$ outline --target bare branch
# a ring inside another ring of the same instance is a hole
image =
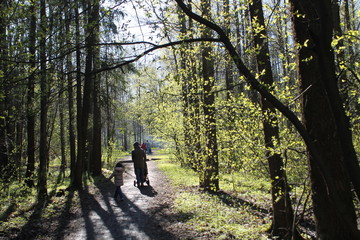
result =
[[[95,74],[119,68],[137,61],[146,55],[154,51],[162,48],[166,48],[171,46],[180,45],[186,43],[205,42],[203,41],[212,42],[223,42],[219,39],[213,38],[200,38],[196,39],[188,39],[172,42],[171,42],[164,44],[157,45],[153,43],[149,42],[139,41],[141,42],[125,43],[114,43],[98,44],[103,46],[106,45],[123,45],[144,44],[148,44],[152,46],[152,47],[144,51],[140,54],[136,56],[129,60],[124,61],[117,64],[99,69],[93,71],[92,74]]]

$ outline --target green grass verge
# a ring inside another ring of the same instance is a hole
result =
[[[186,169],[181,167],[176,163],[166,160],[162,160],[158,162],[159,168],[164,172],[176,189],[176,193],[174,211],[175,209],[179,221],[185,223],[199,233],[198,239],[203,239],[205,235],[207,239],[236,239],[255,240],[267,239],[265,232],[269,227],[271,220],[264,218],[265,214],[261,214],[258,210],[253,208],[242,199],[242,193],[246,196],[251,196],[252,200],[256,198],[263,199],[266,203],[266,193],[268,189],[265,182],[251,180],[240,175],[234,176],[222,176],[221,187],[224,190],[231,190],[231,194],[209,194],[197,190],[198,182],[198,176],[190,169]]]

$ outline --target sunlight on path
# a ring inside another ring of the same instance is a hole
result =
[[[167,239],[171,239],[171,234],[160,227],[159,220],[156,220],[154,206],[156,206],[159,195],[157,191],[159,185],[165,185],[164,181],[159,180],[159,174],[154,161],[148,161],[149,176],[151,185],[140,188],[134,187],[134,181],[135,177],[133,167],[131,161],[125,161],[126,172],[124,175],[125,180],[122,189],[125,201],[115,201],[113,197],[114,189],[114,185],[109,182],[99,184],[99,193],[95,195],[87,194],[82,200],[82,212],[81,217],[70,221],[68,228],[64,237],[65,240],[76,239],[104,240],[113,239],[134,240]]]

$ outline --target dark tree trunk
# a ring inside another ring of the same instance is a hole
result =
[[[267,150],[266,155],[268,162],[270,172],[273,214],[271,230],[271,234],[282,239],[302,239],[296,228],[294,226],[294,216],[288,189],[283,160],[280,154],[276,153],[274,145],[280,141],[279,134],[278,121],[276,115],[276,110],[272,104],[263,96],[261,96],[261,106],[264,118],[263,126],[265,145]],[[256,56],[258,73],[263,73],[260,77],[260,82],[264,83],[269,88],[273,88],[274,83],[267,40],[267,33],[264,27],[260,32],[256,33],[254,30],[254,42],[257,54]],[[254,0],[249,6],[251,16],[254,26],[265,26],[262,4],[262,0]]]
[[[66,60],[66,69],[68,73],[67,76],[68,101],[68,105],[69,123],[69,127],[68,132],[69,136],[70,158],[70,176],[72,180],[74,175],[75,170],[76,160],[76,149],[74,121],[75,121],[74,107],[73,80],[73,76],[74,75],[70,74],[73,70],[72,59],[72,55],[68,53]],[[66,24],[65,28],[66,34],[66,43],[70,45],[71,41],[71,39],[69,39],[70,34],[71,14],[71,9],[67,9],[66,19],[65,20]]]
[[[102,128],[101,119],[100,94],[100,75],[93,74],[94,81],[93,96],[94,111],[93,118],[93,139],[92,166],[91,171],[94,176],[97,176],[101,174],[101,166],[102,162],[101,155],[101,126]],[[94,45],[99,42],[99,38],[98,34],[100,29],[99,22],[99,4],[100,4],[98,0],[93,2],[92,11],[91,26],[93,26],[92,32],[93,38],[92,40]],[[98,48],[95,48],[94,51],[94,58],[93,56],[94,65],[92,70],[95,70],[101,66],[99,66],[100,60],[100,52]]]
[[[200,179],[200,187],[207,191],[219,191],[219,180],[218,176],[219,172],[218,153],[216,125],[215,98],[213,88],[215,83],[214,72],[214,62],[212,54],[212,44],[204,43],[201,50],[202,52],[202,75],[204,98],[203,106],[205,135],[205,142],[204,161],[202,169],[202,173]],[[205,18],[210,18],[211,14],[211,6],[209,0],[201,0],[202,13]],[[212,37],[212,32],[208,29],[204,29],[202,33],[202,38],[208,38]]]
[[[41,110],[40,115],[40,138],[39,161],[38,189],[38,198],[39,202],[45,201],[47,197],[47,182],[48,162],[49,158],[48,147],[47,120],[48,112],[48,94],[49,94],[47,78],[46,67],[47,66],[46,59],[46,35],[47,31],[46,16],[46,5],[45,0],[40,0],[40,30],[41,34],[40,41],[40,68],[41,72],[40,77],[40,90],[41,88],[40,106]]]
[[[83,93],[81,114],[80,118],[79,133],[79,140],[77,161],[76,168],[76,174],[75,179],[74,186],[78,188],[82,187],[82,180],[83,172],[85,164],[94,165],[90,162],[90,158],[94,158],[96,156],[92,156],[93,152],[91,150],[91,156],[89,155],[90,151],[89,146],[95,147],[92,136],[94,132],[89,133],[90,119],[90,114],[93,109],[94,89],[95,76],[93,72],[95,66],[96,56],[96,51],[94,46],[96,45],[98,31],[97,33],[96,28],[98,16],[97,4],[93,5],[93,3],[87,3],[87,23],[85,28],[86,58],[84,80],[84,89]]]
[[[9,56],[11,55],[11,47],[8,41],[7,34],[7,30],[9,23],[9,19],[10,15],[8,11],[10,2],[4,0],[0,2],[0,74],[0,96],[2,96],[0,100],[0,166],[1,178],[5,181],[9,181],[15,174],[15,164],[13,155],[14,145],[16,140],[15,137],[15,133],[14,112],[13,113],[14,105],[14,87],[11,82],[12,77],[9,70],[10,66]]]
[[[353,171],[359,168],[354,153],[349,125],[344,112],[337,87],[335,72],[333,52],[331,46],[333,32],[331,10],[331,1],[309,0],[291,0],[296,42],[302,45],[297,54],[300,78],[300,86],[303,97],[303,118],[307,130],[315,141],[315,143],[321,158],[315,157],[310,153],[309,160],[311,172],[313,206],[317,224],[318,239],[359,239],[360,237],[357,227],[355,211],[352,199],[349,176],[356,184],[358,176],[352,176],[349,167],[353,166]],[[314,158],[317,158],[321,162],[315,162]]]
[[[79,11],[80,5],[79,1],[76,1],[77,6],[75,9],[76,41],[76,97],[77,115],[76,119],[77,123],[77,152],[76,161],[73,174],[72,183],[73,188],[82,188],[82,176],[84,168],[83,164],[85,153],[85,142],[86,130],[84,136],[83,129],[83,121],[82,123],[83,115],[83,100],[82,98],[83,92],[81,72],[82,71],[81,66],[81,60],[80,41],[81,43],[80,35],[81,37],[80,28],[80,18]],[[87,66],[87,61],[86,66]]]
[[[71,174],[72,178],[72,186],[79,189],[82,185],[83,160],[82,151],[81,147],[83,146],[83,140],[81,128],[82,108],[82,92],[83,87],[82,74],[82,70],[81,59],[82,55],[80,49],[80,45],[81,41],[80,36],[81,36],[80,29],[80,14],[79,16],[80,1],[76,1],[75,14],[75,25],[76,31],[75,35],[76,41],[76,103],[77,113],[76,117],[77,141],[77,148],[76,161],[75,165],[73,169],[74,172]]]
[[[64,92],[61,90],[60,89],[59,95],[59,100],[58,98],[59,103],[58,104],[59,108],[59,112],[60,136],[60,145],[61,157],[61,161],[60,170],[64,177],[64,175],[66,167],[66,149],[65,151],[67,144],[66,146],[65,131],[65,125],[64,110],[63,106],[64,102]],[[63,83],[65,79],[65,78],[64,74],[62,79],[59,79],[60,82],[61,80],[60,88],[61,89],[65,88]]]
[[[27,159],[27,167],[25,177],[25,181],[28,187],[34,187],[34,183],[33,176],[35,169],[35,121],[34,100],[34,96],[35,90],[34,92],[35,80],[35,73],[31,72],[28,79],[27,94]],[[31,69],[35,69],[36,65],[36,59],[35,55],[36,51],[36,7],[34,1],[30,7],[30,16],[29,45],[29,53],[30,55],[29,60]]]

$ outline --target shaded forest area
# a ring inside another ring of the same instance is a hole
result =
[[[212,193],[221,190],[220,180],[224,174],[243,174],[267,180],[271,184],[272,214],[271,235],[283,239],[304,239],[296,225],[301,216],[298,207],[304,206],[303,212],[310,210],[315,220],[318,239],[360,239],[358,226],[360,189],[359,144],[360,77],[359,72],[359,2],[355,0],[266,0],[132,1],[58,1],[48,0],[30,1],[22,0],[16,1],[0,0],[0,140],[1,198],[5,203],[21,191],[36,190],[36,202],[43,205],[48,199],[52,184],[49,180],[54,164],[62,171],[61,178],[73,189],[82,189],[87,182],[88,177],[102,175],[102,166],[112,162],[118,151],[129,151],[134,141],[144,142],[149,139],[153,143],[171,149],[183,167],[191,168],[198,176],[200,190]],[[311,196],[311,204],[305,196]]]

